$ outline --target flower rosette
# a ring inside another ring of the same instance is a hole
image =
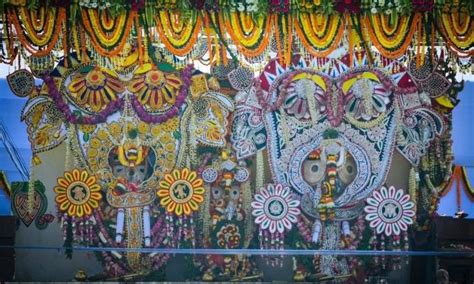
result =
[[[402,189],[396,190],[395,187],[391,186],[387,189],[384,185],[379,191],[374,191],[373,195],[367,199],[367,204],[364,210],[367,214],[364,218],[368,221],[371,228],[375,229],[377,234],[381,234],[383,233],[387,236],[395,235],[398,236],[403,230],[403,232],[407,231],[409,225],[413,224],[413,217],[416,215],[414,210],[415,204],[410,199],[410,195],[405,193]]]
[[[297,218],[300,213],[299,205],[301,201],[293,199],[289,187],[284,187],[280,184],[272,185],[274,184],[268,184],[267,186],[261,189],[259,193],[255,194],[254,200],[251,204],[252,208],[252,214],[255,218],[255,223],[260,226],[260,230],[268,230],[271,234],[276,233],[282,234],[287,230],[292,230],[292,223],[297,223]]]
[[[74,169],[73,171],[66,171],[63,177],[59,177],[57,180],[57,185],[53,188],[56,195],[55,201],[58,205],[59,210],[71,217],[76,217],[80,218],[88,216],[92,214],[93,209],[98,208],[99,202],[102,198],[102,194],[100,192],[101,188],[95,176],[91,175],[85,170]]]
[[[164,207],[168,213],[175,215],[179,217],[184,216],[189,216],[199,208],[199,204],[204,201],[204,194],[205,190],[203,186],[204,183],[202,179],[198,177],[197,173],[186,168],[180,169],[174,169],[171,174],[166,174],[160,183],[160,187],[157,192],[157,195],[160,199],[160,205]]]
[[[167,237],[170,241],[169,246],[174,247],[183,242],[189,242],[193,248],[195,245],[195,224],[193,216],[195,212],[199,210],[199,204],[203,202],[205,192],[203,179],[199,178],[197,173],[187,168],[175,169],[170,173],[166,174],[160,183],[160,187],[156,193],[160,200],[160,204],[165,210],[165,224],[164,229],[166,233]]]
[[[242,229],[237,224],[233,223],[226,224],[224,223],[219,224],[216,226],[215,235],[215,240],[214,242],[217,247],[225,249],[235,249],[241,247],[242,237],[241,233]]]
[[[153,113],[165,110],[175,104],[177,94],[182,82],[175,73],[166,73],[150,67],[152,69],[146,70],[149,68],[142,68],[138,69],[137,73],[128,85],[128,90],[136,96],[138,100],[146,109],[148,111]]]

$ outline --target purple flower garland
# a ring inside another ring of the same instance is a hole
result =
[[[191,78],[192,74],[193,65],[189,65],[184,68],[182,74],[183,84],[180,89],[174,105],[168,110],[164,113],[159,115],[150,115],[144,108],[135,96],[131,96],[131,103],[133,108],[141,120],[147,123],[162,123],[172,118],[178,114],[181,107],[183,105],[188,94],[188,89],[192,82]]]
[[[118,98],[118,99],[109,103],[104,110],[101,111],[94,115],[86,116],[84,117],[75,115],[64,101],[61,94],[57,88],[53,78],[50,76],[45,76],[43,79],[49,89],[49,93],[51,97],[55,103],[57,108],[64,114],[64,116],[69,123],[78,124],[82,124],[91,125],[105,122],[108,116],[122,108],[124,103],[122,98]]]

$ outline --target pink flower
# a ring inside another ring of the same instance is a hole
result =
[[[434,0],[412,0],[412,4],[413,8],[415,11],[424,12],[428,12],[432,10],[434,5]]]
[[[360,5],[360,0],[336,0],[335,6],[335,10],[342,14],[342,13],[346,12],[353,13],[359,13],[361,12]]]

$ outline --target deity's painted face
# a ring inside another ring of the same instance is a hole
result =
[[[338,183],[341,187],[345,187],[351,183],[355,179],[357,172],[356,164],[352,155],[348,152],[345,153],[346,156],[342,165],[335,165],[338,159],[337,155],[324,155],[323,150],[319,148],[310,153],[307,158],[303,161],[302,168],[302,175],[305,181],[312,187],[317,187],[323,180],[332,180]]]
[[[154,152],[146,147],[141,146],[138,148],[116,147],[109,153],[109,163],[111,166],[113,175],[132,184],[139,185],[148,179],[151,174],[153,166],[152,164]]]

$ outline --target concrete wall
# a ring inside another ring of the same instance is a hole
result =
[[[71,281],[79,269],[84,269],[89,276],[102,272],[102,265],[96,259],[94,253],[74,252],[72,259],[66,259],[64,253],[56,250],[42,249],[16,249],[16,266],[15,281]],[[53,190],[58,176],[62,176],[64,172],[65,148],[64,143],[58,147],[45,153],[39,155],[43,163],[33,169],[36,179],[41,180],[46,188],[45,193],[48,200],[48,208],[46,212],[56,216],[56,205],[54,201],[55,194]],[[39,231],[33,223],[28,228],[21,223],[16,233],[16,246],[43,247],[61,247],[63,244],[63,238],[62,231],[56,218],[53,223],[49,224],[47,228]]]

